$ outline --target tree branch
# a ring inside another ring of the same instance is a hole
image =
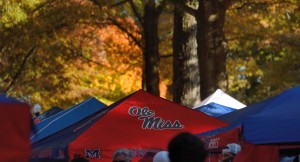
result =
[[[175,56],[172,54],[166,54],[168,55],[160,55],[160,58],[167,58]]]
[[[88,62],[94,63],[94,64],[102,66],[102,64],[98,62],[84,56],[84,53],[81,47],[80,51],[81,50],[79,55],[76,56],[78,56],[84,60]]]
[[[167,0],[163,0],[157,8],[157,14],[160,15],[164,8],[165,8]]]
[[[24,58],[21,65],[17,71],[18,72],[14,75],[12,80],[9,85],[4,92],[5,93],[7,93],[16,82],[19,77],[22,73],[25,68],[26,63],[31,55],[34,53],[36,46],[34,45],[29,51]]]
[[[42,3],[36,7],[36,8],[32,10],[32,14],[33,13],[39,10],[45,6],[54,2],[55,1],[57,0],[47,0],[49,1],[44,1],[46,2]]]
[[[126,28],[121,25],[120,23],[113,19],[108,19],[111,21],[112,25],[114,25],[120,29],[122,31],[128,35],[135,43],[143,52],[144,50],[144,49],[142,45],[139,40],[135,37],[134,38],[133,34],[129,32]]]
[[[121,1],[110,6],[111,8],[119,6],[127,2],[132,1],[130,0],[125,0]]]
[[[183,3],[178,2],[173,0],[166,0],[169,2],[174,5],[174,6],[182,11],[186,12],[195,17],[196,17],[197,13],[197,10],[190,7]]]
[[[144,24],[142,17],[139,13],[137,9],[137,8],[132,0],[129,0],[129,3],[134,13],[141,25],[142,26],[143,26],[143,22]]]
[[[97,0],[89,0],[92,2],[97,6],[100,8],[101,7],[101,3]]]
[[[169,36],[170,38],[173,34],[173,31],[172,31],[168,32],[168,33],[163,35],[160,37],[159,38],[160,41],[162,41],[168,38]]]

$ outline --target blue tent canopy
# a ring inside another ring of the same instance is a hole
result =
[[[55,161],[62,161],[66,162],[69,160],[68,153],[68,147],[69,143],[73,141],[75,139],[80,135],[92,125],[105,115],[108,111],[110,107],[105,107],[96,113],[87,117],[84,119],[50,136],[32,144],[33,151],[32,156],[30,161],[33,162],[47,161],[48,159],[52,159],[53,162],[55,158]],[[49,156],[45,159],[42,154],[46,154],[44,153],[48,151]]]
[[[63,111],[63,109],[58,107],[52,107],[52,108],[44,112],[32,120],[39,120],[41,121],[47,119],[45,118],[49,118],[49,117],[54,115],[62,111]]]
[[[31,142],[34,143],[47,137],[67,127],[72,125],[77,122],[97,112],[105,107],[106,107],[106,105],[95,98],[90,98],[72,107],[58,113],[40,122],[35,125],[35,129],[32,133],[31,138]]]
[[[255,104],[250,105],[242,109],[237,110],[230,113],[219,116],[218,119],[222,120],[230,124],[228,126],[210,131],[199,134],[197,135],[202,136],[214,135],[216,134],[228,131],[242,125],[248,116],[254,115],[266,108],[266,104],[267,105],[271,102],[273,98],[269,98],[271,99],[267,99]]]
[[[50,135],[33,143],[32,144],[32,153],[30,162],[45,162],[52,161],[67,162],[69,161],[68,152],[68,145],[84,132],[86,130],[100,119],[105,115],[106,115],[108,111],[112,109],[126,99],[132,95],[126,97],[111,105],[98,108],[95,113],[88,115],[85,114],[82,120],[73,121],[73,124],[71,124],[67,127],[62,128],[61,130],[57,131]],[[93,98],[91,98],[83,102],[91,102],[97,105],[99,101]],[[76,105],[68,109],[74,109]],[[81,105],[81,103],[77,105]],[[45,154],[47,155],[45,158]],[[59,121],[62,122],[64,121]]]
[[[206,136],[213,135],[231,130],[239,126],[243,126],[242,125],[244,122],[246,117],[260,113],[260,111],[261,111],[266,108],[267,105],[272,101],[274,97],[267,99],[262,101],[248,106],[242,109],[237,110],[233,112],[219,116],[218,119],[222,120],[230,124],[229,125],[229,126],[217,129],[199,134],[199,136]]]
[[[0,102],[3,103],[19,103],[21,102],[16,99],[11,97],[6,96],[8,95],[2,94],[0,92]]]
[[[244,108],[231,113],[220,116],[219,119],[220,119],[227,122],[235,125],[239,125],[243,123],[246,117],[251,116],[249,115],[254,115],[258,113],[267,107],[265,106],[268,105],[272,100],[272,98],[261,101],[261,102],[253,104]]]
[[[206,136],[213,135],[227,131],[236,128],[234,127],[242,126],[242,134],[244,139],[249,142],[254,144],[258,144],[293,143],[300,143],[300,86],[298,86],[285,91],[278,95],[267,99],[239,110],[223,115],[217,118],[229,123],[231,124],[226,127],[199,134],[199,136]]]
[[[200,111],[206,114],[214,117],[218,117],[225,114],[235,111],[236,109],[225,106],[212,102],[208,104],[194,109]]]
[[[257,144],[283,143],[300,143],[300,86],[299,86],[289,89],[274,97],[270,99],[270,101],[260,113],[247,117],[243,125],[244,129],[244,136],[246,140],[252,143]]]

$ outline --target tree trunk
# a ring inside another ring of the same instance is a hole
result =
[[[144,65],[145,71],[145,76],[146,88],[147,92],[151,93],[158,96],[160,95],[159,86],[159,50],[158,46],[159,42],[158,35],[158,19],[159,15],[156,11],[155,2],[154,0],[148,0],[145,5],[143,21],[144,21],[144,31],[145,49],[144,53],[145,67]]]
[[[200,102],[200,81],[198,61],[197,52],[197,45],[196,34],[197,26],[195,17],[189,14],[182,12],[182,9],[175,8],[174,13],[174,24],[173,47],[173,55],[174,53],[173,62],[173,101],[174,101],[188,107],[193,107]],[[193,8],[197,8],[199,6],[193,6],[186,4]]]
[[[198,26],[197,31],[198,55],[200,72],[201,94],[201,98],[205,98],[212,94],[215,90],[219,88],[225,91],[227,90],[227,84],[228,84],[226,72],[226,61],[227,45],[223,29],[225,20],[225,13],[230,4],[230,0],[226,1],[212,0],[199,0],[199,6],[196,17]]]

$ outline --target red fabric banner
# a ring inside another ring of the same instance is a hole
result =
[[[234,161],[235,162],[275,162],[279,161],[279,150],[277,145],[255,145],[248,143],[244,141],[245,142],[241,142],[241,146],[242,150],[236,157]]]
[[[239,143],[239,135],[240,129],[239,127],[235,128],[235,129],[224,132],[214,135],[210,136],[206,136],[200,137],[201,140],[205,142],[207,150],[214,150],[219,151],[228,144],[231,143]]]
[[[244,141],[243,141],[239,143],[241,146],[241,152],[235,156],[237,157],[234,158],[234,162],[278,162],[279,160],[279,150],[277,145],[256,145],[250,144]],[[222,159],[222,156],[220,152],[210,152],[210,153],[207,159],[206,158],[206,162],[217,162]]]
[[[30,108],[28,105],[21,103],[0,103],[0,129],[1,127],[0,136],[0,153],[1,161],[10,162],[28,162],[30,158],[31,149],[30,140],[30,134],[31,126],[30,122],[31,118],[30,112]]]

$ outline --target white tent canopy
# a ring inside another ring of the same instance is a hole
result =
[[[236,109],[240,109],[246,107],[246,105],[240,102],[227,94],[220,89],[217,89],[216,91],[200,103],[199,104],[195,106],[195,108],[203,106],[208,104],[212,102],[217,103],[217,104],[229,107]]]

